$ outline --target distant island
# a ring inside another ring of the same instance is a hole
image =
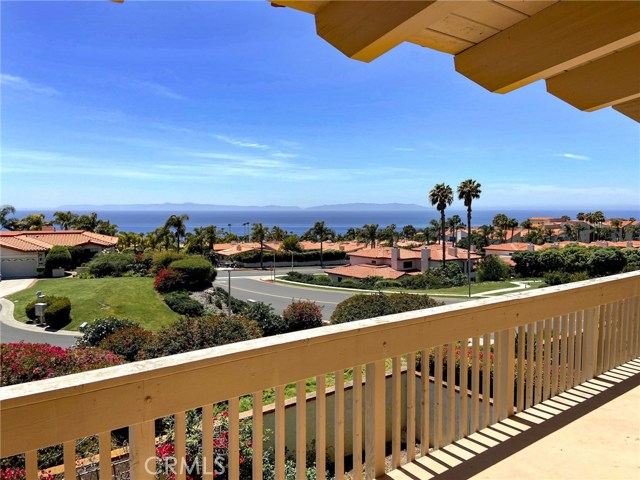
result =
[[[186,203],[137,204],[73,205],[60,205],[56,210],[88,211],[90,210],[113,211],[213,211],[301,211],[308,210],[331,211],[395,211],[399,210],[426,211],[427,207],[414,204],[390,203],[379,204],[375,203],[355,203],[322,205],[309,207],[270,205],[263,206],[247,205],[249,206],[202,204],[190,202]]]

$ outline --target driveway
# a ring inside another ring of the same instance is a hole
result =
[[[14,307],[13,303],[3,297],[20,291],[30,287],[37,281],[33,279],[16,279],[14,280],[4,280],[0,281],[0,342],[5,343],[11,343],[24,341],[30,343],[46,343],[57,346],[66,347],[74,345],[76,340],[81,334],[75,332],[53,331],[49,331],[45,328],[27,324],[15,320],[13,315]]]

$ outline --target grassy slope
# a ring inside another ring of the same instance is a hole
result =
[[[72,321],[63,329],[68,330],[77,330],[80,324],[84,322],[90,322],[97,318],[108,316],[125,317],[137,322],[142,326],[151,330],[156,330],[180,317],[164,304],[154,289],[152,278],[129,277],[117,278],[85,279],[68,278],[39,280],[33,287],[8,297],[15,305],[15,318],[20,321],[28,321],[23,309],[27,303],[35,298],[35,291],[41,291],[46,294],[58,296],[66,296],[71,300],[72,308],[71,313]]]

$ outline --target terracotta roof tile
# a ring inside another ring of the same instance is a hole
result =
[[[377,248],[366,248],[350,254],[352,256],[364,258],[381,259],[392,259],[392,248],[379,247]],[[415,250],[399,249],[399,260],[420,259],[421,257],[420,252],[416,252]]]
[[[397,271],[388,266],[370,265],[363,264],[361,265],[349,265],[326,270],[324,271],[329,274],[338,275],[348,277],[362,279],[369,277],[381,277],[387,279],[397,279],[407,274],[406,272]]]

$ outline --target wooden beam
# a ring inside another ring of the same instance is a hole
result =
[[[619,112],[640,123],[640,99],[637,99],[613,106],[613,108]]]
[[[640,41],[640,1],[569,1],[554,4],[525,20],[462,52],[455,57],[456,70],[492,92],[505,93],[535,81],[553,76],[632,45]]]
[[[584,111],[592,111],[640,97],[640,43],[580,67],[550,78],[546,82],[548,92],[577,108]]]
[[[333,1],[318,11],[315,18],[318,35],[349,57],[361,61],[370,62],[454,11],[468,3],[464,1],[422,1]]]

